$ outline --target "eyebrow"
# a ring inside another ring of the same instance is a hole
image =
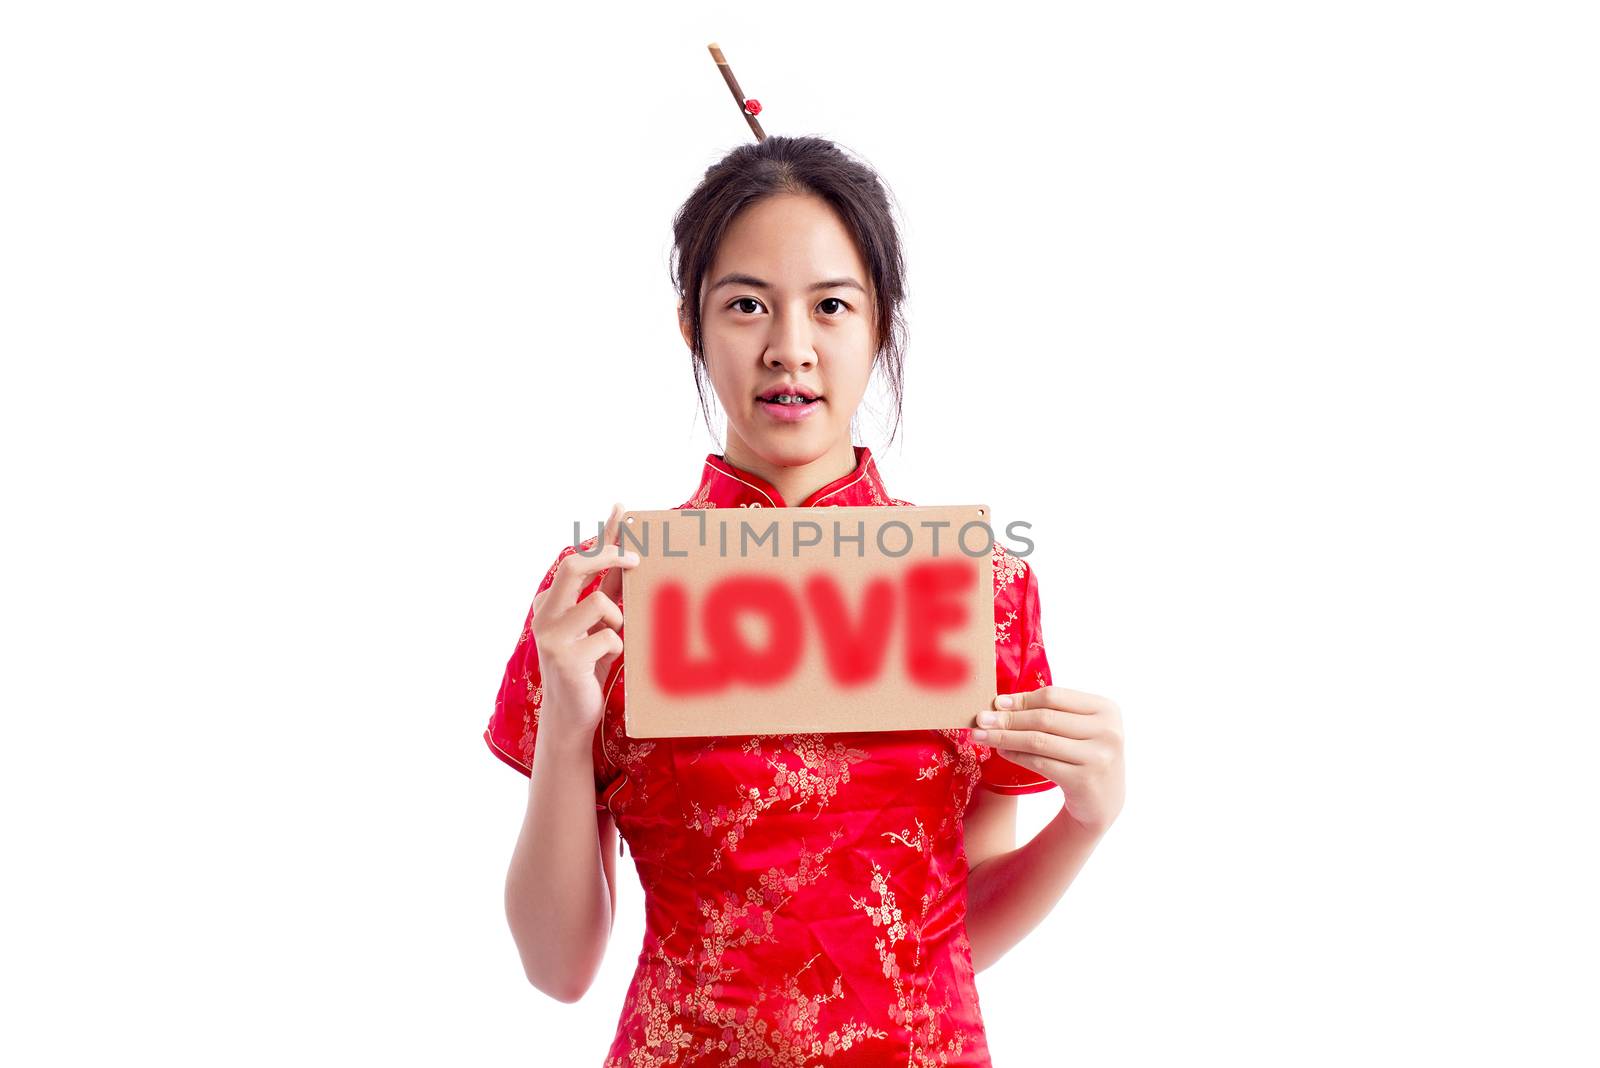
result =
[[[754,276],[737,272],[733,272],[725,275],[711,286],[708,292],[727,285],[742,285],[754,288],[765,289],[774,288],[771,284]],[[866,288],[852,277],[840,277],[817,282],[808,287],[811,291],[845,287],[855,288],[866,294]]]

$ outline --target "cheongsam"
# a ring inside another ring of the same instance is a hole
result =
[[[622,657],[608,671],[604,712],[592,748],[597,808],[608,809],[633,860],[645,897],[646,933],[604,1068],[656,1068],[663,1065],[737,1066],[990,1065],[965,922],[967,868],[962,817],[975,787],[1012,795],[1047,790],[1056,784],[971,740],[969,728],[633,739],[624,732]],[[996,541],[993,556],[997,693],[1027,691],[1052,682],[1041,632],[1036,578],[1031,567]],[[530,611],[504,674],[484,738],[497,757],[530,775],[542,694]],[[766,480],[710,453],[695,491],[679,508],[787,506]],[[910,505],[889,495],[868,447],[856,446],[856,468],[808,496],[798,507]],[[569,545],[562,548],[537,590],[548,588]],[[603,581],[598,575],[581,592],[585,597]]]

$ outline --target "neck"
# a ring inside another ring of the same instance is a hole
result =
[[[722,457],[729,463],[757,475],[769,482],[778,491],[786,505],[797,506],[818,489],[850,473],[856,466],[855,448],[847,436],[811,462],[792,466],[768,462],[756,454],[730,430]]]

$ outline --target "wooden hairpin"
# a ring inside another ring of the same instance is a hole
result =
[[[752,98],[745,98],[733,74],[718,45],[714,41],[707,46],[717,66],[740,108],[740,112],[744,116],[758,141],[764,140],[765,134],[755,116],[762,110],[759,101]]]

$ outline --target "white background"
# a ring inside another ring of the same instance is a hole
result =
[[[902,209],[912,299],[905,434],[862,423],[892,493],[921,504],[981,500],[1034,524],[1047,644],[1058,682],[1116,698],[1128,723],[1128,806],[1052,916],[978,982],[995,1065],[1594,1063],[1596,606],[1597,38],[1580,4],[1262,3],[985,6],[603,5],[576,14],[522,4],[273,4],[11,4],[0,18],[0,309],[4,467],[5,1059],[12,1063],[593,1065],[604,1059],[642,936],[642,897],[628,856],[606,969],[582,1002],[561,1005],[526,985],[502,916],[501,889],[527,786],[479,737],[535,585],[580,517],[591,528],[611,503],[666,509],[689,496],[707,451],[667,274],[671,215],[711,162],[751,136],[704,47],[719,41],[769,133],[830,136],[880,169]],[[1059,804],[1049,792],[1021,800],[1025,836]]]

